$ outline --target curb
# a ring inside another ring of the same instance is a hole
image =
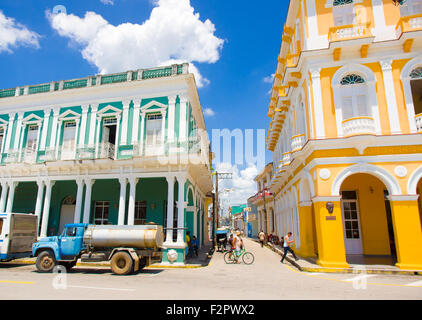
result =
[[[286,256],[285,260],[289,262],[301,272],[314,273],[330,273],[353,274],[358,274],[362,273],[369,274],[398,275],[422,276],[422,271],[397,270],[368,269],[343,268],[321,268],[303,267],[298,264],[290,258]],[[267,244],[264,246],[280,255],[284,255],[280,249],[276,248],[271,244]],[[251,239],[256,242],[259,243],[259,241]]]
[[[207,266],[197,265],[191,265],[177,266],[155,265],[151,265],[145,268],[146,269],[195,269],[204,268]],[[89,263],[79,262],[75,265],[78,267],[110,267],[110,263]],[[18,260],[20,261],[16,261],[4,262],[4,264],[11,264],[20,265],[18,264],[27,265],[34,265],[36,261],[30,260]]]

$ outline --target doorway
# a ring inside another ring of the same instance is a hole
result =
[[[341,191],[342,198],[341,203],[343,222],[344,235],[345,235],[344,239],[345,243],[346,255],[352,254],[356,255],[360,255],[363,253],[362,246],[361,231],[360,222],[360,218],[358,206],[357,191]]]
[[[115,118],[107,118],[103,120],[102,142],[101,147],[101,158],[107,158],[114,159],[115,155],[115,151],[117,128],[117,119]]]
[[[58,235],[61,235],[64,229],[66,224],[70,224],[74,223],[74,217],[76,205],[76,200],[73,196],[69,196],[64,199],[61,207],[60,218],[60,222],[59,226]]]

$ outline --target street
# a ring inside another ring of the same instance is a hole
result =
[[[108,268],[77,267],[66,275],[66,281],[58,281],[58,274],[37,274],[34,265],[24,265],[2,264],[0,272],[0,296],[1,300],[12,299],[130,299],[153,300],[260,300],[299,299],[303,300],[314,299],[422,299],[422,277],[418,276],[355,275],[351,274],[309,274],[299,272],[288,263],[281,265],[280,256],[266,248],[262,248],[255,242],[245,239],[246,249],[255,255],[254,265],[226,265],[220,252],[215,253],[209,266],[196,269],[149,269],[132,276],[114,276]],[[356,277],[362,281],[353,282]]]

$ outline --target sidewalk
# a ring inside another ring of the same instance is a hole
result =
[[[187,259],[185,264],[171,265],[158,263],[152,264],[144,269],[154,268],[152,269],[169,269],[176,268],[185,269],[200,268],[208,266],[211,260],[208,256],[208,252],[211,250],[212,244],[210,245],[205,245],[200,249],[198,253],[198,257],[195,256]],[[77,267],[106,267],[110,268],[110,261],[98,262],[81,262],[78,259]],[[32,258],[26,258],[18,259],[3,263],[7,264],[22,265],[35,265],[36,261],[36,257]]]
[[[374,265],[350,264],[349,262],[350,268],[339,268],[323,267],[317,264],[316,263],[315,259],[307,258],[302,258],[298,256],[300,260],[296,261],[288,255],[285,259],[287,261],[299,270],[303,272],[318,273],[350,273],[354,274],[359,273],[375,274],[398,275],[422,275],[422,271],[418,270],[403,270],[398,268],[394,266],[386,265]],[[281,256],[284,255],[284,251],[282,247],[268,242],[265,246],[273,251],[277,253]],[[250,239],[256,242],[260,242],[255,239]]]

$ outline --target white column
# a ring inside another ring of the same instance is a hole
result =
[[[6,213],[11,213],[13,209],[14,196],[16,187],[18,184],[18,182],[9,182],[9,193],[7,202]]]
[[[314,69],[310,69],[312,80],[312,86],[314,102],[314,108],[316,136],[317,139],[321,139],[325,138],[325,127],[324,125],[322,95],[320,74],[321,68],[316,68]]]
[[[390,124],[391,134],[401,134],[400,121],[397,106],[397,102],[396,98],[393,78],[392,67],[392,60],[381,60],[380,63],[382,68],[385,90],[386,97],[387,103],[388,113]]]
[[[78,140],[77,144],[80,146],[84,146],[85,144],[85,139],[87,120],[87,115],[89,106],[87,105],[83,105],[82,108],[81,125],[80,127]]]
[[[120,197],[119,202],[118,221],[118,225],[120,225],[120,226],[124,225],[125,219],[126,192],[127,186],[127,178],[121,178],[119,179],[120,185]]]
[[[63,126],[63,122],[64,121],[60,120],[58,122],[58,130],[56,146],[55,151],[55,155],[56,155],[55,159],[59,159],[60,143],[61,142],[60,139]]]
[[[129,116],[129,108],[131,100],[125,100],[127,101],[123,101],[122,123],[121,136],[121,145],[127,145],[128,124]],[[116,146],[117,144],[118,140],[117,142],[116,140]]]
[[[203,234],[204,230],[203,221],[203,212],[200,211],[202,210],[199,211],[200,217],[199,215],[200,219],[199,224],[200,225],[200,229],[199,229],[200,231],[199,236],[200,238],[198,240],[201,247],[203,244]]]
[[[58,118],[60,110],[60,109],[56,107],[56,108],[53,109],[53,116],[52,129],[50,144],[49,149],[50,149],[54,150],[56,147],[56,138],[57,132]]]
[[[7,195],[8,189],[9,188],[8,183],[4,181],[5,182],[1,182],[2,192],[1,191],[0,206],[0,213],[4,213],[5,211],[6,203],[7,199]]]
[[[136,186],[139,180],[133,177],[132,177],[128,179],[130,184],[129,207],[128,205],[128,224],[129,226],[133,226],[135,222],[135,204],[136,190]]]
[[[96,132],[95,150],[95,157],[99,157],[100,147],[100,130],[102,130],[101,125],[102,118],[100,116],[96,116],[96,125],[95,125],[97,133]],[[117,129],[116,131],[116,137],[117,135]]]
[[[134,145],[137,143],[139,134],[140,106],[141,101],[139,100],[135,100],[133,101],[134,105],[133,116],[132,135],[132,144]]]
[[[168,243],[172,243],[173,241],[173,235],[174,229],[173,231],[174,225],[173,226],[174,216],[174,189],[175,177],[173,176],[168,176],[170,177],[166,177],[168,185],[168,191],[167,212],[167,221],[166,242]]]
[[[187,124],[188,126],[187,119],[187,109],[188,99],[187,95],[180,95],[180,108],[179,129],[179,141],[184,143],[187,139]]]
[[[40,180],[41,181],[37,181],[38,188],[36,204],[35,209],[35,215],[37,216],[38,220],[38,227],[40,223],[40,222],[42,206],[42,202],[44,193],[44,182]]]
[[[46,182],[45,180],[46,188],[46,193],[44,202],[44,206],[42,218],[41,229],[40,236],[42,237],[46,237],[47,235],[47,230],[49,218],[50,211],[51,195],[52,188],[55,182],[48,180]]]
[[[178,204],[177,202],[178,210],[178,220],[177,229],[178,227],[177,234],[177,242],[180,243],[185,243],[184,232],[184,221],[185,206],[184,193],[186,178],[185,176],[177,176],[178,186]]]
[[[84,183],[83,179],[78,179],[76,180],[77,186],[77,194],[75,210],[74,217],[74,223],[80,223],[81,217],[82,204],[83,196]]]
[[[16,114],[15,112],[11,112],[13,113],[9,113],[9,122],[7,128],[7,134],[6,141],[3,153],[7,153],[9,150],[13,128],[14,119]]]
[[[16,127],[15,139],[14,144],[14,148],[12,148],[16,150],[19,149],[21,137],[22,126],[22,122],[24,113],[23,112],[19,112],[18,115],[18,119]]]
[[[143,155],[144,147],[145,143],[144,139],[145,131],[145,120],[146,116],[145,112],[142,112],[141,117],[142,117],[141,124],[141,133],[139,145],[140,155]]]
[[[161,142],[164,149],[165,138],[166,136],[165,132],[165,128],[166,120],[165,122],[166,115],[166,111],[163,111],[161,112],[162,116],[162,124],[161,133],[162,131],[161,138]]]
[[[47,135],[48,133],[49,119],[51,111],[51,108],[48,108],[44,110],[44,115],[43,126],[42,130],[40,146],[40,150],[45,150],[46,144]]]
[[[169,105],[168,110],[169,108],[168,129],[168,140],[171,144],[172,143],[174,142],[175,134],[175,104],[177,96],[170,96],[168,97],[169,101]]]
[[[21,122],[17,131],[20,135],[19,143],[16,149],[20,152],[19,153],[18,161],[21,162],[22,160],[23,155],[24,151],[23,147],[24,141],[23,143],[24,133],[26,126],[25,124]]]
[[[91,105],[90,125],[89,134],[89,143],[88,141],[89,146],[93,147],[94,146],[95,132],[97,121],[97,116],[98,104],[96,105]]]
[[[76,119],[75,120],[76,126],[76,130],[74,138],[75,144],[74,142],[73,159],[76,160],[77,160],[77,156],[78,144],[78,140],[80,129],[80,118]]]
[[[86,188],[85,199],[84,209],[83,222],[84,223],[88,224],[90,220],[91,199],[92,189],[92,187],[95,182],[95,180],[89,179],[85,179]]]
[[[193,233],[196,238],[198,238],[198,230],[197,225],[199,210],[199,208],[195,208],[194,213],[193,211],[194,215],[194,228]]]
[[[121,140],[120,137],[121,137],[120,132],[121,124],[120,126],[121,116],[119,115],[116,116],[117,122],[116,134],[115,143],[115,150],[114,159],[116,159],[118,158],[118,154],[119,146],[120,145],[122,144],[119,144],[119,140]],[[127,132],[127,127],[126,130],[123,126],[123,130]]]

